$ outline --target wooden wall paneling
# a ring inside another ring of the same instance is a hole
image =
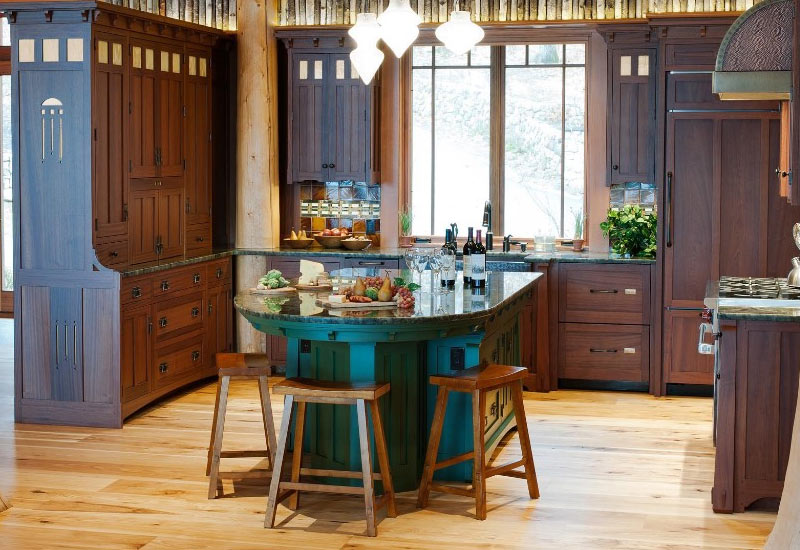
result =
[[[767,252],[766,265],[766,276],[773,277],[785,277],[791,265],[791,258],[798,254],[796,249],[791,243],[792,227],[800,218],[800,204],[793,205],[780,195],[780,184],[772,177],[774,173],[771,168],[777,165],[781,150],[780,139],[780,130],[775,127],[779,125],[777,121],[769,120],[769,136],[770,142],[769,153],[770,157],[767,184],[767,219],[766,242],[765,247]]]
[[[92,143],[93,169],[93,182],[94,236],[97,241],[110,237],[117,241],[127,236],[127,218],[128,168],[125,155],[128,150],[128,119],[126,115],[129,89],[128,75],[129,61],[129,48],[126,36],[95,32],[93,39],[93,139]]]

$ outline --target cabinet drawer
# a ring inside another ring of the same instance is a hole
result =
[[[559,323],[559,378],[573,379],[646,382],[649,378],[649,326],[608,325]]]
[[[203,328],[204,310],[203,306],[204,302],[202,293],[198,294],[194,293],[187,296],[159,302],[155,304],[154,319],[154,328],[157,341],[162,341],[175,336]]]
[[[164,271],[153,275],[152,280],[153,296],[163,296],[173,294],[191,288],[203,288],[207,271],[202,263],[197,265],[179,269]]]
[[[207,275],[209,287],[219,286],[230,282],[231,274],[231,258],[225,258],[223,259],[207,263]]]
[[[562,264],[559,276],[559,307],[560,321],[568,322],[639,324],[650,324],[650,283],[649,266],[643,265],[597,264],[592,265],[576,264]]]
[[[121,304],[144,303],[148,301],[152,298],[152,283],[150,278],[136,277],[134,278],[123,278],[121,281]]]
[[[128,262],[128,241],[117,241],[108,243],[98,244],[95,246],[95,250],[97,258],[104,266],[111,266],[127,264]]]
[[[390,269],[399,269],[399,259],[381,259],[369,258],[347,257],[344,263],[344,267],[349,268],[367,268]]]
[[[188,228],[186,232],[186,247],[188,252],[199,250],[210,250],[211,246],[211,229],[210,225],[199,225]]]
[[[156,388],[162,387],[183,376],[193,374],[204,367],[203,338],[201,334],[197,336],[157,349],[153,365],[154,369],[153,378]]]
[[[665,50],[665,62],[666,68],[676,68],[702,70],[704,69],[713,70],[716,63],[716,59],[719,48],[719,43],[707,42],[709,43],[671,44],[666,45]]]

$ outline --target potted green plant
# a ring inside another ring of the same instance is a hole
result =
[[[399,213],[399,227],[400,231],[399,244],[402,247],[409,247],[413,245],[416,239],[411,235],[412,227],[412,216],[410,208],[402,208]]]
[[[648,212],[638,205],[625,205],[622,209],[610,208],[606,220],[600,224],[603,234],[608,237],[613,251],[627,257],[640,257],[651,258],[655,256],[656,250],[656,239],[657,217],[654,212]]]
[[[583,236],[583,224],[584,220],[582,211],[578,211],[574,213],[574,227],[573,250],[579,252],[583,250],[584,241]]]

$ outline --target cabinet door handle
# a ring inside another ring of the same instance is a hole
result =
[[[119,253],[115,250],[116,251],[112,251],[110,254],[111,257],[114,258],[118,257]]]
[[[166,373],[168,370],[168,363],[164,362],[159,365],[159,372],[162,373]]]
[[[327,169],[328,168],[328,164],[326,163],[322,165],[322,167],[323,169]]]
[[[166,317],[161,317],[158,322],[160,328],[164,328],[168,325],[168,321]]]
[[[201,277],[199,273],[195,273],[193,276],[193,283],[196,284],[200,283],[201,279]]]
[[[620,167],[616,164],[612,166],[612,169],[615,171],[617,171],[619,168]]]
[[[64,358],[66,362],[69,362],[69,358],[68,337],[68,325],[65,321],[64,326]]]
[[[335,164],[331,163],[329,164],[329,168],[331,168],[331,169],[335,168]]]
[[[137,286],[132,288],[131,293],[133,299],[137,299],[141,297],[142,296],[141,292],[141,288]]]
[[[222,268],[217,268],[216,273],[216,277],[217,279],[221,279],[223,274],[223,272]]]
[[[196,239],[197,242],[204,242],[204,237],[200,236],[199,235]]]
[[[166,291],[169,290],[170,286],[169,281],[167,280],[165,280],[161,282],[161,289],[162,291]]]
[[[590,293],[603,294],[617,294],[619,290],[615,289],[590,289],[589,291]]]
[[[191,316],[192,318],[196,318],[198,317],[200,313],[200,309],[197,307],[193,307],[191,311]]]
[[[666,246],[672,248],[672,192],[673,180],[673,173],[668,171],[665,192],[666,195],[665,200],[667,210],[665,214],[665,219],[666,223],[665,230],[665,236]]]
[[[619,351],[616,349],[606,349],[590,348],[590,353],[616,353]]]
[[[152,324],[152,319],[149,315],[147,318],[147,330],[148,334],[152,333],[153,323]]]
[[[56,346],[55,350],[56,358],[55,356],[56,364],[57,365],[59,364],[60,356],[59,324],[57,320],[55,323],[55,340]]]
[[[197,361],[200,357],[200,353],[198,350],[194,350],[191,355],[192,362],[193,361]]]
[[[210,302],[208,305],[208,313],[211,314],[213,310],[213,306]]]
[[[382,261],[359,261],[358,260],[357,265],[362,266],[384,266],[386,262]]]

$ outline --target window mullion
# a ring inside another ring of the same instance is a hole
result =
[[[505,48],[501,46],[493,46],[491,50],[490,73],[490,179],[489,198],[493,206],[493,214],[492,227],[488,230],[502,235],[503,231],[504,197],[504,187],[505,119]]]

